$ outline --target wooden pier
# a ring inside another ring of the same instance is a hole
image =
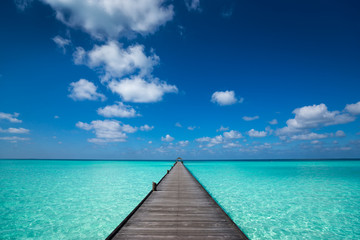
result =
[[[114,239],[118,240],[123,239],[135,240],[140,239],[154,239],[152,240],[168,239],[248,239],[245,235],[214,200],[196,179],[192,175],[182,163],[177,161],[170,171],[163,178],[158,185],[153,185],[153,189],[144,199],[114,231],[109,235],[107,239]]]

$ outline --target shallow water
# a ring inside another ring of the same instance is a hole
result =
[[[197,162],[185,162],[189,169],[250,239],[360,239],[360,161],[288,161],[268,162],[264,161],[254,162],[217,161],[213,162]]]
[[[174,162],[118,161],[50,161],[16,160],[12,161],[0,160],[0,239],[103,239],[111,233],[114,229],[133,209],[146,195],[151,189],[152,180],[158,182]]]

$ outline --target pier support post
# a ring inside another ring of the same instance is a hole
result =
[[[169,174],[169,172],[171,171],[167,170],[167,174]]]
[[[157,184],[154,182],[152,182],[152,190],[155,191],[156,191]]]

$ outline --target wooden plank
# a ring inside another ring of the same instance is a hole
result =
[[[151,191],[145,199],[134,210],[113,232],[107,239],[129,239],[133,240],[142,239],[209,239],[248,239],[245,235],[212,198],[197,180],[192,175],[181,162],[177,162],[167,174],[162,179],[156,187],[156,191]]]

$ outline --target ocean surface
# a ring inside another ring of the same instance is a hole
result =
[[[325,239],[360,239],[360,161],[277,161],[245,162],[235,161],[223,162],[186,162],[187,167],[250,239]]]
[[[0,239],[32,239],[37,240],[44,239],[92,239],[105,239],[116,227],[138,204],[152,188],[152,181],[158,182],[174,162],[155,162],[141,161],[44,161],[20,160],[10,161],[0,160]]]
[[[250,239],[360,239],[360,161],[258,161],[254,162],[244,161],[186,161],[185,165],[238,225]],[[174,162],[159,161],[76,161],[0,160],[0,239],[104,239],[132,210],[150,190],[152,181],[158,182]]]

